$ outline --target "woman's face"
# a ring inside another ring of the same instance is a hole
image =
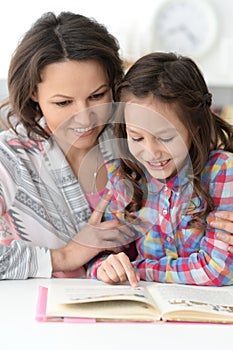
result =
[[[79,149],[89,149],[96,143],[98,135],[103,129],[109,116],[110,109],[112,98],[112,93],[106,72],[102,65],[97,60],[77,61],[71,60],[52,64],[45,67],[41,74],[42,82],[38,84],[38,88],[34,98],[38,103],[42,111],[48,126],[59,142],[64,143]]]
[[[130,151],[138,161],[144,165],[152,177],[163,180],[169,178],[177,173],[184,163],[190,148],[191,142],[189,134],[186,128],[181,122],[177,114],[172,107],[172,105],[160,102],[152,96],[144,98],[140,98],[130,95],[127,99],[125,110],[125,117],[127,136]]]

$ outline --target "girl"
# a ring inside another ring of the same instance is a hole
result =
[[[126,232],[124,238],[121,232],[119,223],[115,220],[101,224],[102,214],[98,212],[104,211],[106,201],[100,202],[100,208],[91,215],[105,187],[107,180],[107,174],[104,162],[112,158],[111,145],[107,140],[111,137],[111,129],[108,124],[111,113],[111,105],[114,98],[113,87],[122,77],[123,72],[117,40],[100,24],[84,16],[67,12],[57,15],[48,12],[37,20],[24,36],[15,51],[10,64],[8,78],[9,101],[1,107],[7,107],[9,129],[0,133],[0,267],[0,279],[23,279],[35,277],[68,276],[76,277],[85,275],[84,265],[99,252],[116,247],[125,243],[132,233]]]
[[[203,77],[197,66],[190,58],[178,56],[173,53],[152,53],[141,58],[130,68],[117,90],[119,98],[125,104],[124,113],[118,113],[118,122],[116,126],[116,134],[120,141],[122,148],[126,150],[119,161],[109,166],[110,185],[114,190],[113,197],[107,212],[107,218],[116,217],[134,229],[143,232],[136,242],[138,256],[132,263],[125,253],[112,254],[98,259],[91,263],[88,272],[90,276],[111,283],[128,280],[135,287],[139,279],[152,281],[219,286],[233,284],[233,259],[225,244],[216,238],[216,231],[210,225],[216,210],[233,210],[233,153],[233,127],[211,112],[211,97]]]

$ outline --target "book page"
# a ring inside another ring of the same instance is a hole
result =
[[[215,287],[195,286],[172,284],[156,284],[156,286],[152,285],[148,288],[151,293],[156,300],[160,305],[163,311],[163,314],[179,311],[179,310],[190,312],[190,314],[194,312],[199,313],[206,313],[216,315],[216,317],[220,315],[228,317],[233,319],[233,287],[228,286],[224,287]]]
[[[130,300],[148,303],[153,304],[150,296],[144,288],[139,286],[140,287],[133,288],[129,285],[110,285],[106,284],[96,285],[91,285],[93,284],[83,286],[78,283],[71,283],[67,281],[67,285],[59,285],[61,286],[51,284],[49,288],[49,298],[54,298],[60,303],[67,304],[88,303],[100,301],[117,300]]]
[[[88,280],[82,283],[82,280],[67,280],[63,284],[58,281],[51,282],[48,289],[47,307],[46,314],[51,316],[82,317],[102,319],[145,321],[159,320],[160,317],[154,308],[152,299],[146,290],[143,286],[132,288],[129,284],[119,285],[109,285],[101,282],[97,283],[92,280]]]

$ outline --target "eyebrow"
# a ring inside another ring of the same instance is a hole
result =
[[[104,87],[111,89],[110,88],[108,85],[109,84],[103,84],[100,86],[95,90],[88,95],[92,95],[96,93]],[[56,97],[63,98],[70,98],[72,97],[65,95],[61,94],[57,94],[50,97],[51,98],[58,98]]]
[[[175,128],[171,128],[173,127],[169,128],[163,129],[157,132],[156,131],[156,135],[167,134],[169,132],[173,132],[178,130]],[[132,129],[131,128],[126,126],[127,131],[128,131],[133,134],[138,134],[139,136],[140,132],[141,131],[136,131]],[[142,131],[151,132],[149,131],[141,128]]]

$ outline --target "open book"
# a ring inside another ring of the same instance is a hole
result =
[[[96,321],[111,321],[148,322],[171,321],[198,322],[227,323],[233,323],[233,287],[204,287],[173,284],[164,284],[153,282],[140,282],[138,288],[132,288],[129,284],[113,285],[109,285],[98,281],[82,279],[53,279],[49,281],[48,288],[43,288],[39,296],[36,319],[39,321],[59,321],[68,320],[76,322],[85,320]]]

